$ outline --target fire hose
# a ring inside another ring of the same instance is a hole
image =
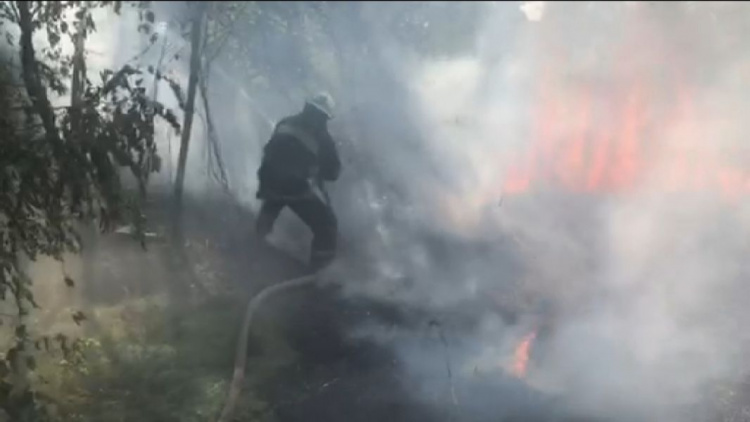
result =
[[[280,291],[309,284],[318,280],[318,274],[312,274],[286,280],[279,283],[264,288],[250,299],[247,305],[243,321],[239,331],[234,370],[226,401],[220,416],[216,422],[228,422],[234,410],[241,391],[242,385],[244,381],[247,357],[247,347],[250,328],[253,316],[266,298]]]

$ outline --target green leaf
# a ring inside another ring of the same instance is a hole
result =
[[[24,291],[24,298],[31,303],[34,308],[36,309],[40,309],[40,307],[36,302],[32,291],[28,289]]]
[[[57,33],[50,31],[48,31],[48,39],[50,44],[53,48],[57,46],[57,45],[60,41],[60,37]]]
[[[79,311],[76,311],[72,316],[72,318],[75,323],[80,326],[81,322],[87,319],[87,318],[83,312]]]

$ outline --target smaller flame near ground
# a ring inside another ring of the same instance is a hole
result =
[[[536,336],[536,331],[533,331],[526,335],[515,349],[512,370],[513,375],[519,378],[524,378],[526,374],[529,358],[529,354],[533,341]]]

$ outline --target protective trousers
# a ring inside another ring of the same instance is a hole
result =
[[[317,196],[312,196],[302,199],[289,200],[273,199],[264,199],[256,224],[256,231],[261,238],[265,238],[271,231],[276,220],[284,207],[288,207],[311,229],[313,236],[310,259],[310,266],[312,271],[317,271],[329,265],[335,257],[338,233],[337,220],[330,206]]]

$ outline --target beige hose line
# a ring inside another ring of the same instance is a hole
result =
[[[242,325],[239,332],[233,375],[226,401],[220,416],[216,422],[228,422],[234,410],[241,391],[244,380],[247,357],[247,348],[250,328],[253,317],[257,310],[265,299],[273,294],[283,290],[308,284],[317,280],[317,274],[313,274],[287,280],[264,288],[248,302]]]

